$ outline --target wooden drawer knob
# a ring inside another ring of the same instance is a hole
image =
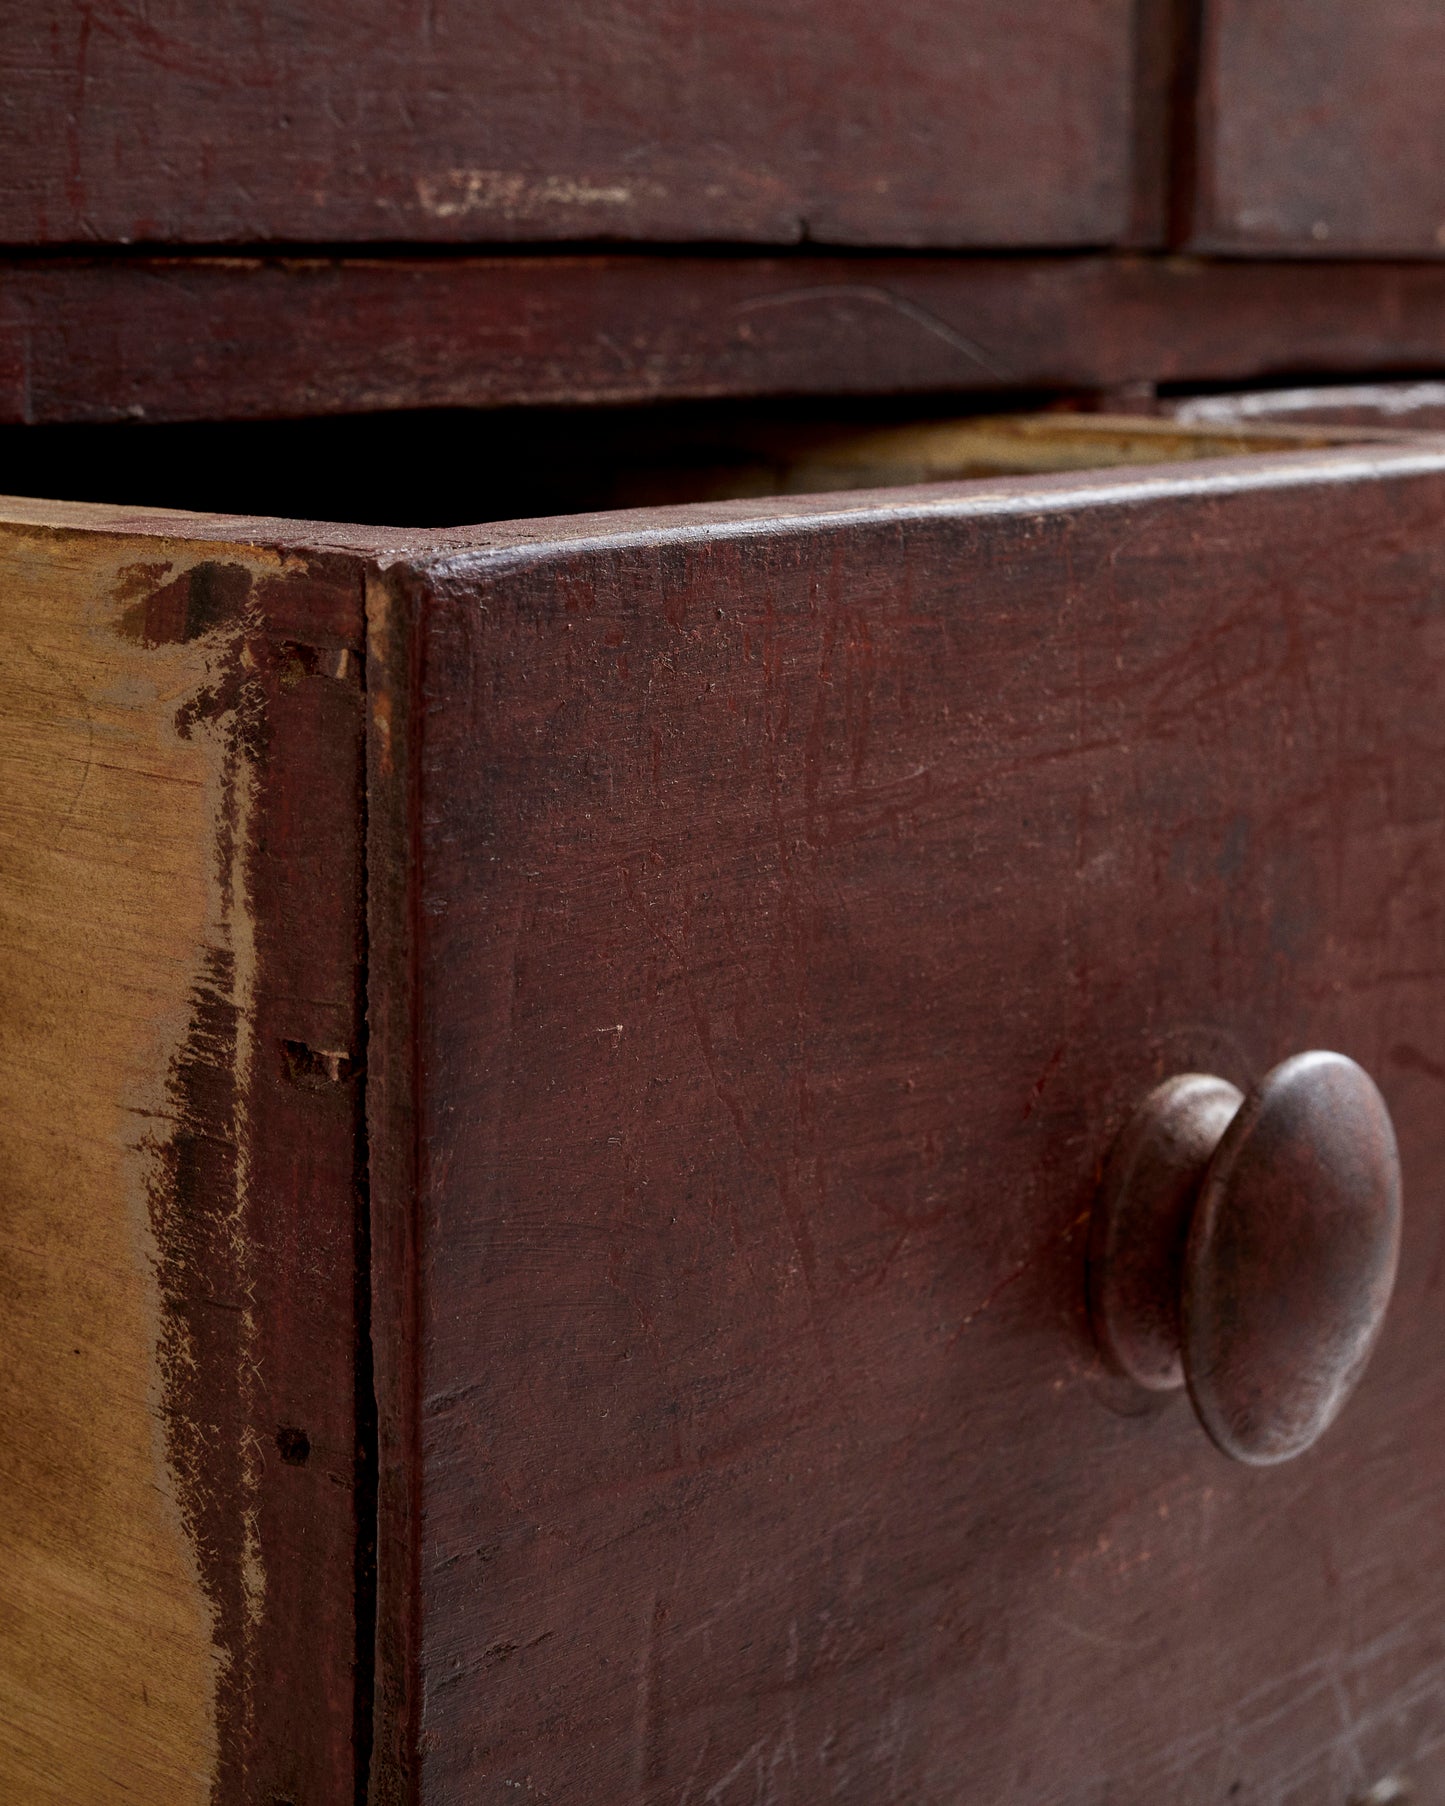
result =
[[[1222,1078],[1200,1074],[1177,1075],[1151,1092],[1124,1128],[1111,1153],[1090,1229],[1090,1307],[1097,1336],[1112,1365],[1144,1388],[1162,1391],[1186,1387],[1207,1434],[1226,1455],[1253,1465],[1275,1464],[1305,1451],[1332,1422],[1361,1376],[1381,1327],[1395,1278],[1400,1243],[1401,1177],[1394,1128],[1377,1086],[1355,1062],[1333,1052],[1306,1052],[1280,1063],[1246,1096]]]

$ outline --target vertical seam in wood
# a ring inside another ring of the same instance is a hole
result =
[[[418,1270],[415,1247],[417,1047],[413,1024],[416,987],[416,760],[410,742],[416,654],[407,589],[387,571],[373,567],[367,576],[366,957],[368,1060],[365,1079],[369,1222],[370,1334],[376,1419],[376,1553],[372,1690],[373,1742],[367,1798],[371,1806],[406,1806],[416,1795],[415,1613],[418,1590],[417,1354]]]
[[[1178,0],[1135,0],[1132,21],[1132,40],[1130,164],[1130,212],[1120,248],[1142,250],[1160,249],[1167,241],[1169,218],[1169,137],[1172,113],[1174,16]]]
[[[366,761],[363,757],[358,800],[360,843],[360,994],[357,1007],[358,1053],[362,1071],[363,1103],[357,1114],[354,1210],[355,1411],[357,1431],[354,1476],[357,1534],[355,1576],[355,1684],[353,1708],[354,1796],[356,1806],[368,1806],[375,1722],[378,1526],[378,1411],[372,1331],[372,1247],[368,1116],[365,1102],[369,1049],[370,921],[367,907],[370,852],[368,824],[369,787]],[[369,661],[365,649],[357,660],[364,708],[368,708]]]
[[[1199,143],[1199,133],[1208,105],[1200,90],[1204,74],[1204,41],[1208,0],[1171,0],[1173,43],[1168,116],[1166,193],[1170,244],[1177,249],[1187,247],[1196,234],[1201,211],[1199,189],[1202,171],[1208,180],[1209,156]],[[1207,219],[1212,207],[1201,209]]]

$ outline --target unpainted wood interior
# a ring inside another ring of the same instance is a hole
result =
[[[0,428],[0,494],[404,527],[437,527],[634,507],[844,490],[1282,451],[1396,436],[1402,422],[1215,416],[1174,419],[1160,414],[1089,412],[1068,398],[1028,396],[1028,407],[1007,414],[967,396],[904,405],[701,404],[639,408],[457,410],[255,422]]]
[[[168,1316],[156,1239],[158,1147],[174,1109],[166,1077],[185,1040],[206,944],[240,936],[213,830],[227,776],[221,735],[173,730],[176,706],[210,682],[216,644],[141,645],[125,631],[125,609],[139,576],[134,552],[104,541],[10,528],[0,543],[0,848],[0,1090],[0,1402],[7,1431],[0,1450],[0,1567],[6,1576],[0,1654],[0,1791],[5,1799],[57,1806],[122,1796],[166,1806],[203,1806],[217,1764],[215,1699],[223,1668],[188,1515],[168,1455],[161,1372],[163,1358],[189,1359]]]

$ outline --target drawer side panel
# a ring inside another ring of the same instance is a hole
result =
[[[0,1614],[0,1777],[7,1798],[80,1806],[124,1798],[171,1803],[350,1797],[354,1777],[358,1456],[356,1369],[361,753],[358,583],[341,562],[157,535],[56,530],[0,526],[0,1273]]]

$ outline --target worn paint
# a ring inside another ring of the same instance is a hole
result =
[[[1445,1125],[1438,1107],[1445,661],[1441,451],[1427,445],[499,526],[394,576],[411,653],[379,674],[411,728],[409,811],[372,869],[416,992],[412,1040],[387,1052],[415,1107],[415,1393],[392,1400],[416,1438],[414,1672],[421,1686],[413,1755],[423,1800],[575,1796],[611,1806],[857,1802],[1347,1801],[1390,1773],[1439,1791],[1442,1763],[1439,1309]],[[1160,1408],[1105,1373],[1086,1324],[1085,1234],[1108,1147],[1141,1094],[1169,1071],[1220,1071],[1241,1084],[1306,1046],[1340,1046],[1378,1075],[1399,1132],[1408,1199],[1400,1287],[1362,1389],[1316,1451],[1265,1476],[1220,1461],[1181,1402]]]
[[[462,218],[475,212],[507,221],[537,217],[552,207],[625,208],[634,198],[634,183],[605,182],[553,174],[538,179],[521,173],[486,169],[451,169],[441,175],[417,177],[417,194],[423,210],[432,217],[444,220]]]
[[[8,1305],[0,1317],[0,1388],[7,1431],[0,1461],[0,1566],[6,1634],[0,1640],[0,1771],[8,1796],[69,1806],[128,1794],[164,1805],[208,1801],[219,1770],[218,1702],[230,1663],[189,1472],[177,1452],[197,1427],[177,1388],[178,1374],[193,1360],[171,1279],[176,1223],[157,1199],[187,1051],[209,1032],[199,1000],[215,994],[205,952],[222,915],[213,826],[226,788],[225,757],[214,736],[186,738],[174,726],[175,709],[207,683],[222,647],[209,635],[137,649],[116,638],[114,592],[136,573],[41,535],[0,542],[0,764],[0,1064],[6,1108],[0,1116],[0,1264]]]
[[[204,659],[202,677],[173,710],[172,733],[203,748],[209,779],[206,816],[211,839],[206,871],[206,912],[192,984],[190,1026],[167,1074],[170,1128],[145,1142],[147,1184],[164,1315],[159,1350],[168,1451],[192,1545],[198,1551],[224,1670],[218,1705],[218,1736],[225,1755],[218,1786],[253,1733],[255,1637],[264,1607],[266,1583],[257,1525],[262,1456],[255,1426],[254,1381],[260,1359],[254,1303],[258,1258],[251,1233],[249,1100],[254,1060],[256,958],[249,876],[257,777],[255,760],[264,732],[264,701],[252,646],[260,627],[251,571],[243,564],[202,559],[124,606],[119,631],[143,646],[194,645]]]
[[[342,567],[269,549],[178,542],[174,516],[155,534],[0,528],[0,630],[6,653],[0,687],[0,1034],[1,1269],[12,1300],[0,1319],[0,1398],[8,1428],[30,1420],[34,1436],[10,1436],[0,1468],[0,1615],[0,1782],[26,1800],[195,1802],[352,1797],[369,1745],[369,1506],[374,1469],[357,1366],[365,1240],[357,1202],[360,1094],[360,586]]]
[[[380,0],[292,11],[281,33],[263,0],[232,0],[222,24],[183,12],[142,14],[113,0],[81,13],[61,0],[31,0],[22,14],[0,13],[0,84],[13,97],[12,142],[25,146],[0,197],[0,237],[7,243],[323,244],[584,237],[598,230],[635,240],[1044,247],[1116,243],[1127,227],[1132,204],[1134,0],[913,0],[906,14],[882,14],[866,0],[717,0],[703,8],[634,0],[623,8],[453,0],[397,12]]]
[[[1445,266],[1426,262],[1305,264],[1106,257],[689,256],[559,255],[540,258],[491,256],[171,259],[115,254],[91,262],[10,256],[0,270],[0,421],[240,420],[380,410],[720,397],[892,395],[955,390],[1108,389],[1168,382],[1244,382],[1292,368],[1335,373],[1445,366]],[[13,386],[4,383],[4,318],[12,317],[23,362]],[[177,319],[203,318],[205,333],[179,334]]]

